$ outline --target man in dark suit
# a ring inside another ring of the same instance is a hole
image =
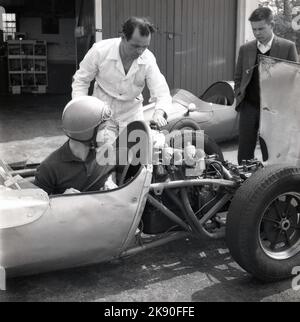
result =
[[[297,62],[299,58],[295,44],[288,40],[275,36],[273,32],[274,26],[274,17],[271,9],[264,7],[260,7],[253,12],[249,19],[256,40],[247,43],[240,48],[239,55],[234,78],[235,82],[235,92],[237,100],[237,110],[240,114],[239,146],[238,157],[239,165],[245,160],[250,160],[254,158],[254,153],[256,145],[259,126],[260,114],[260,89],[259,82],[258,55],[264,55],[291,61]]]

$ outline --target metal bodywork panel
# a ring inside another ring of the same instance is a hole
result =
[[[271,164],[287,163],[299,166],[300,162],[300,101],[299,97],[300,91],[300,64],[262,56],[260,60],[260,74],[261,96],[261,112],[260,135],[267,145],[268,153],[269,157],[266,163]]]
[[[117,257],[121,254],[124,244],[128,245],[133,236],[141,217],[149,189],[152,169],[144,167],[138,175],[130,184],[117,190],[90,194],[51,197],[46,211],[39,219],[26,225],[5,229],[0,229],[0,265],[5,268],[10,275],[28,274],[90,264],[105,261]]]
[[[1,191],[0,196],[0,229],[14,228],[29,224],[34,222],[38,220],[46,212],[49,207],[49,199],[47,193],[39,189],[29,189],[25,190],[13,190]]]
[[[87,193],[52,196],[50,198],[41,189],[4,190],[0,192],[0,202],[4,201],[0,209],[0,266],[5,269],[9,276],[25,275],[91,264],[105,261],[120,257],[125,250],[135,246],[135,234],[145,206],[152,178],[152,165],[143,165],[135,166],[132,162],[128,169],[124,164],[127,175],[125,183],[115,190]],[[119,149],[127,141],[127,147],[133,149],[138,139],[132,138],[133,131],[138,130],[144,132],[149,146],[145,151],[145,164],[150,164],[152,143],[149,129],[145,122],[132,122],[120,135],[118,142]],[[8,214],[12,214],[11,219]]]
[[[234,96],[233,83],[231,82],[217,82],[210,86],[200,98],[196,96],[188,91],[181,89],[172,91],[173,102],[172,109],[169,113],[167,121],[172,122],[177,120],[181,120],[186,117],[185,115],[188,111],[190,104],[195,104],[196,110],[189,113],[188,118],[191,118],[198,123],[201,129],[208,135],[217,141],[225,141],[238,135],[238,114],[235,109],[236,103]],[[149,122],[152,118],[155,106],[156,105],[152,104],[144,107],[144,114],[145,120]],[[224,104],[218,104],[217,102],[222,100],[222,98],[225,98]]]

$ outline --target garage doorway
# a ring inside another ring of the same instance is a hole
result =
[[[1,45],[1,75],[0,73],[1,94],[7,94],[12,93],[12,86],[20,87],[20,94],[27,93],[71,94],[71,87],[72,77],[76,70],[76,47],[74,31],[76,23],[75,0],[46,0],[42,1],[34,0],[2,0],[1,5],[5,11],[2,17],[2,24],[3,34],[0,38]],[[42,86],[46,87],[45,91],[40,91]]]
[[[71,97],[71,90],[72,78],[76,70],[76,57],[77,57],[75,32],[76,22],[76,0],[2,0],[1,5],[5,14],[14,14],[8,17],[16,24],[16,30],[9,30],[10,34],[5,31],[7,35],[4,39],[2,30],[0,41],[0,155],[7,159],[9,155],[17,160],[22,159],[28,159],[35,155],[35,161],[42,161],[47,154],[57,148],[65,138],[61,125],[61,117],[63,109]],[[9,79],[9,75],[18,75],[14,79],[14,85],[23,85],[20,91],[12,92]],[[45,92],[41,92],[39,88],[34,88],[30,82],[38,80],[46,87]],[[8,53],[8,40],[17,42]],[[7,21],[7,27],[11,27],[12,21]],[[24,80],[28,81],[24,87]],[[3,30],[3,23],[1,19],[1,25]]]

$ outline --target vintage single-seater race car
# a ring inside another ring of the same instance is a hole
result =
[[[262,110],[261,134],[268,150],[267,167],[255,159],[237,166],[223,160],[217,145],[201,132],[188,132],[189,138],[188,145],[184,139],[175,145],[176,138],[181,138],[186,134],[178,131],[172,136],[167,147],[163,142],[155,148],[155,134],[162,138],[160,132],[152,132],[145,122],[135,122],[129,125],[126,132],[126,139],[116,141],[126,143],[130,162],[122,167],[118,181],[118,188],[110,191],[99,191],[74,194],[49,196],[42,190],[32,186],[30,179],[35,171],[35,166],[13,170],[2,161],[0,168],[0,265],[8,276],[24,275],[92,264],[130,255],[188,236],[196,238],[225,238],[232,256],[242,268],[260,280],[275,281],[291,276],[293,268],[300,265],[300,169],[296,167],[300,157],[299,143],[294,137],[299,135],[300,105],[296,94],[300,83],[300,65],[265,57],[261,62]],[[140,142],[136,135],[130,135],[137,129],[148,141],[143,143],[143,162],[135,162],[140,156],[136,149]],[[291,126],[282,127],[283,120]],[[205,144],[199,148],[198,139]],[[286,145],[298,144],[297,148]],[[277,90],[280,82],[282,91]],[[157,158],[152,163],[154,153]]]
[[[199,98],[187,90],[177,89],[172,91],[173,105],[169,112],[168,119],[169,125],[165,128],[170,132],[175,130],[186,129],[203,130],[206,134],[217,142],[223,142],[237,137],[238,133],[238,114],[235,109],[236,107],[236,101],[234,91],[234,82],[218,81],[210,86]],[[145,106],[144,111],[144,116],[146,121],[150,121],[154,110],[155,104],[150,104]]]

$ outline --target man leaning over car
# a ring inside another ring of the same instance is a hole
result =
[[[95,83],[93,95],[106,103],[111,109],[113,114],[111,119],[108,123],[109,129],[115,129],[117,133],[119,123],[128,123],[139,120],[144,120],[143,111],[143,99],[142,92],[146,83],[149,89],[151,97],[151,101],[155,102],[155,111],[152,119],[161,127],[167,124],[166,118],[170,107],[172,106],[172,100],[168,86],[164,76],[161,74],[154,55],[148,48],[151,41],[151,35],[155,30],[153,26],[146,18],[136,17],[131,17],[123,24],[122,37],[103,40],[94,44],[82,61],[79,69],[74,76],[72,96],[74,98],[83,95],[87,95],[90,84],[95,78]]]

